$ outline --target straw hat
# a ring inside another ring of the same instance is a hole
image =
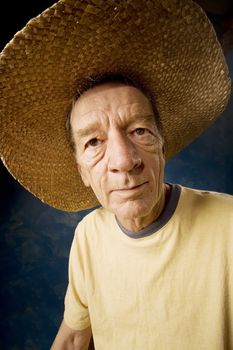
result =
[[[230,83],[224,57],[212,26],[206,16],[197,4],[188,0],[61,0],[32,20],[20,31],[14,37],[4,49],[0,58],[1,119],[0,124],[0,151],[3,162],[14,177],[26,188],[45,203],[62,210],[75,211],[94,206],[97,201],[91,189],[85,188],[78,173],[65,128],[66,121],[73,97],[84,78],[97,73],[122,71],[137,75],[154,96],[164,132],[168,159],[192,141],[220,115],[227,103],[230,91]]]

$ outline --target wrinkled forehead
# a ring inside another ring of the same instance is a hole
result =
[[[153,114],[153,109],[151,104],[149,100],[142,91],[137,88],[133,86],[126,85],[121,83],[114,83],[107,83],[96,86],[88,90],[82,94],[74,104],[72,112],[71,119],[80,119],[86,115],[90,115],[94,112],[113,112],[117,114],[123,112],[129,115],[134,114]]]

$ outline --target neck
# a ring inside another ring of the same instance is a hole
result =
[[[128,230],[132,232],[137,232],[147,227],[158,219],[163,211],[165,207],[169,197],[171,190],[171,186],[167,184],[163,184],[163,188],[161,192],[161,195],[157,204],[156,205],[146,217],[138,217],[133,219],[123,219],[121,218],[120,222],[123,227]]]

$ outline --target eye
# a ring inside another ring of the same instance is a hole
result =
[[[138,135],[144,135],[146,133],[147,129],[143,128],[137,128],[137,130],[136,128],[134,132]]]
[[[96,138],[93,138],[86,143],[86,147],[95,147],[97,146],[102,142]]]

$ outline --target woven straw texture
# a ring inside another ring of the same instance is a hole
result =
[[[44,202],[59,209],[67,211],[76,211],[96,205],[97,201],[91,189],[85,188],[78,173],[74,157],[70,148],[65,128],[66,119],[72,103],[72,99],[84,78],[97,73],[119,71],[137,75],[143,83],[154,95],[163,128],[168,159],[192,141],[221,114],[227,103],[230,91],[230,83],[224,57],[212,26],[199,6],[188,0],[61,0],[32,20],[15,36],[2,52],[0,60],[0,100],[1,110],[0,133],[0,151],[3,162],[14,177],[26,188]]]

